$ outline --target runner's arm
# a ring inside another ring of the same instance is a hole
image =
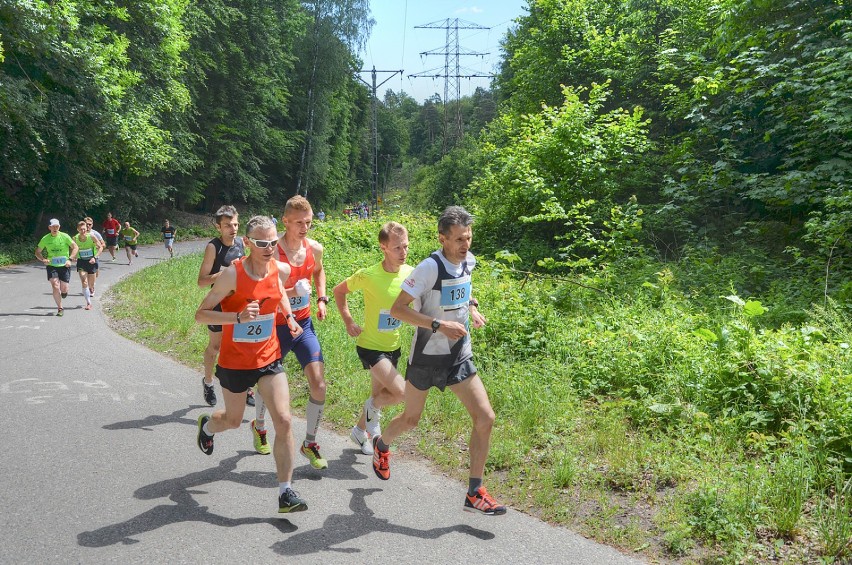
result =
[[[195,314],[196,322],[209,325],[219,325],[236,324],[238,316],[244,321],[249,319],[249,311],[256,315],[259,310],[257,302],[249,303],[240,313],[228,312],[221,312],[214,309],[221,301],[236,290],[236,269],[233,265],[226,268],[200,304]]]
[[[391,309],[391,316],[416,327],[431,329],[433,318],[425,314],[418,312],[409,306],[414,301],[415,297],[403,290],[397,297]],[[452,339],[458,339],[467,334],[465,326],[457,322],[445,320],[439,320],[440,324],[440,332]]]
[[[197,281],[198,287],[205,287],[213,284],[223,271],[221,270],[214,274],[210,274],[215,261],[216,252],[215,247],[212,243],[208,243],[205,249],[204,256],[199,271]]]
[[[47,260],[43,257],[41,248],[37,246],[35,249],[35,255],[38,260],[44,264]]]
[[[326,292],[326,276],[322,260],[323,256],[323,246],[314,240],[309,241],[313,249],[315,260],[315,265],[313,275],[314,283],[316,288],[318,300],[317,300],[317,316],[319,320],[324,320],[327,315],[327,304],[323,301],[319,300],[320,297],[327,297]]]
[[[290,275],[291,271],[290,265],[276,260],[279,272],[279,287],[282,292],[282,298],[279,307],[285,315],[286,324],[292,336],[295,337],[299,335],[304,331],[301,325],[297,323],[293,314],[289,299],[285,290],[285,284]]]
[[[77,244],[71,238],[70,252],[69,261],[75,261],[77,255],[79,251],[79,248]]]
[[[344,280],[333,288],[334,301],[343,320],[348,334],[352,337],[358,337],[363,330],[354,320],[350,312],[346,296],[350,291],[347,281]]]

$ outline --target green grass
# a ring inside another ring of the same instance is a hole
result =
[[[492,492],[515,507],[627,550],[684,562],[796,562],[802,556],[828,563],[850,558],[852,527],[849,469],[852,464],[852,353],[852,324],[840,309],[813,309],[802,324],[768,324],[753,302],[723,299],[731,289],[710,287],[700,292],[687,271],[655,265],[623,272],[617,281],[585,280],[606,292],[598,293],[554,279],[521,280],[499,263],[482,256],[473,281],[489,325],[473,334],[476,361],[497,415],[485,481]],[[192,320],[204,292],[195,285],[201,255],[165,262],[126,279],[111,290],[111,314],[130,337],[200,370],[207,330]],[[369,379],[333,306],[328,319],[317,324],[325,358],[328,389],[325,425],[344,431],[353,424],[369,391]],[[403,439],[405,449],[417,449],[453,478],[466,479],[469,419],[454,395],[431,393],[420,427]],[[375,242],[380,221],[350,222],[333,220],[318,225],[311,235],[324,244],[328,289],[360,267],[381,259]],[[433,218],[395,217],[411,229],[411,263],[416,263],[436,247]],[[297,412],[306,404],[307,386],[291,355],[286,362]],[[356,319],[363,309],[359,294],[349,300]],[[406,350],[412,333],[408,327],[403,342]]]

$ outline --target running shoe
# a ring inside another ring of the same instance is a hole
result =
[[[197,443],[202,452],[208,455],[212,454],[214,447],[214,436],[206,434],[203,430],[203,427],[206,422],[210,420],[210,414],[202,414],[198,419],[198,426]]]
[[[364,405],[364,409],[366,422],[366,430],[370,437],[375,437],[381,434],[380,422],[381,414],[380,410],[373,408],[372,401],[368,398]]]
[[[60,317],[64,316],[64,309],[60,307],[57,312],[57,316]]]
[[[91,290],[90,288],[90,296],[93,297],[95,296],[95,291],[93,287]]]
[[[206,403],[210,406],[215,406],[217,403],[217,398],[214,385],[207,385],[203,377],[202,379],[203,391],[203,396]]]
[[[252,388],[249,388],[247,392],[246,401],[247,406],[252,406],[252,407],[256,405],[255,394]]]
[[[380,436],[374,436],[372,440],[373,454],[373,469],[377,477],[383,480],[387,480],[390,478],[389,459],[390,451],[381,451],[378,446],[377,443]]]
[[[300,495],[290,488],[287,488],[279,497],[279,513],[285,513],[305,511],[308,507],[305,501],[298,496]]]
[[[366,455],[372,455],[374,451],[367,432],[362,430],[357,425],[352,428],[350,433],[350,437],[355,444],[358,445],[362,453]]]
[[[267,441],[267,430],[260,431],[255,428],[256,420],[251,420],[250,427],[253,438],[254,447],[257,453],[264,455],[271,454],[271,449]]]
[[[307,445],[303,444],[299,451],[309,460],[312,467],[316,469],[324,469],[328,468],[328,463],[320,454],[319,450],[320,446],[316,442],[311,442]]]
[[[92,305],[90,304],[86,304],[86,307],[85,305],[84,310],[90,310],[92,309]]]
[[[63,292],[62,291],[61,296],[63,299],[67,298],[68,294],[67,292]]]
[[[463,510],[469,512],[477,512],[489,516],[505,515],[506,511],[506,507],[498,503],[487,491],[483,485],[476,490],[476,494],[473,496],[466,494]]]

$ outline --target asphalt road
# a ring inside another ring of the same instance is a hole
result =
[[[283,517],[277,513],[277,485],[272,457],[254,454],[248,428],[217,434],[213,456],[202,455],[195,442],[197,415],[210,409],[201,401],[200,374],[118,335],[107,328],[98,300],[111,284],[131,272],[168,259],[162,246],[140,247],[140,257],[129,267],[121,250],[119,262],[102,264],[93,311],[84,311],[79,280],[74,273],[64,317],[57,317],[43,266],[35,263],[0,269],[0,423],[4,432],[0,441],[0,563],[199,563],[203,562],[398,563],[461,563],[598,564],[639,563],[632,557],[511,509],[504,517],[488,517],[462,512],[464,485],[436,474],[421,462],[402,456],[392,459],[393,478],[385,483],[374,476],[368,459],[348,439],[321,428],[318,440],[331,466],[324,472],[313,470],[299,454],[293,485],[309,503],[309,511]],[[177,242],[178,255],[202,250],[204,242]],[[304,420],[295,420],[296,439],[304,436]]]

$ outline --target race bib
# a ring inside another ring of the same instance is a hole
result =
[[[396,330],[400,327],[401,321],[393,317],[388,309],[383,309],[379,311],[378,326],[378,332],[392,332]]]
[[[135,238],[132,236],[124,236],[125,241],[131,241]]]
[[[115,230],[113,229],[106,229],[107,236],[108,235],[113,235],[115,234]]]
[[[173,239],[174,235],[170,233],[164,233],[164,239],[168,240],[169,239]]]
[[[93,249],[81,249],[80,248],[78,257],[81,259],[89,259],[93,257],[94,255]]]
[[[52,266],[63,267],[65,266],[67,261],[67,257],[63,256],[58,256],[60,257],[55,257],[51,258],[50,263]]]
[[[294,312],[304,310],[310,306],[310,294],[303,294],[305,295],[300,295],[289,298],[291,309]]]
[[[456,279],[442,281],[441,289],[440,306],[443,310],[454,310],[468,304],[471,291],[471,281],[470,274]]]
[[[274,313],[261,315],[253,320],[234,325],[233,338],[233,342],[250,343],[256,343],[268,340],[272,335],[274,328]]]

